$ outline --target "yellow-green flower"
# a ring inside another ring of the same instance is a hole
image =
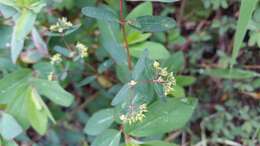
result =
[[[161,68],[159,62],[155,61],[153,64],[153,66],[158,74],[158,76],[157,81],[163,85],[164,91],[165,96],[169,94],[173,89],[173,88],[176,84],[176,80],[173,74],[173,72],[169,72],[168,73],[167,68]]]
[[[54,64],[52,65],[57,64],[58,64],[62,62],[62,59],[60,54],[55,54],[55,55],[51,57],[51,64]]]
[[[72,27],[74,25],[72,23],[67,20],[67,18],[63,17],[61,18],[59,18],[57,22],[56,23],[56,24],[50,26],[50,30],[54,32],[58,32],[61,33],[65,31],[63,30],[66,30]]]
[[[137,111],[132,112],[127,114],[127,115],[122,114],[120,117],[120,120],[124,121],[123,122],[123,123],[127,123],[131,125],[132,124],[139,122],[142,122],[145,117],[145,113],[148,112],[147,107],[147,105],[145,104],[141,104],[143,105],[140,105],[138,109],[137,110]]]
[[[79,51],[79,53],[82,59],[83,58],[88,57],[88,47],[87,47],[83,44],[78,42],[76,45],[76,47]]]

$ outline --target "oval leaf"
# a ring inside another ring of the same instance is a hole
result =
[[[134,27],[142,31],[149,32],[159,32],[166,31],[175,27],[176,25],[176,23],[174,19],[168,17],[162,16],[140,16],[135,19],[129,20],[129,24]]]
[[[112,124],[114,120],[113,115],[113,110],[111,109],[104,109],[106,110],[102,110],[96,113],[89,119],[85,128],[84,127],[84,132],[90,135],[97,135],[101,133],[106,129]]]
[[[147,41],[147,42],[130,47],[130,54],[135,57],[140,57],[142,53],[143,53],[145,49],[147,49],[149,53],[149,58],[154,59],[167,59],[170,55],[170,53],[168,51],[162,44],[154,42]]]
[[[91,146],[119,146],[120,141],[121,137],[121,133],[119,131],[110,129],[108,130],[107,130],[96,138],[94,141]]]
[[[133,136],[150,136],[158,134],[162,134],[174,130],[181,128],[187,123],[191,116],[197,104],[197,100],[195,99],[182,98],[182,99],[178,98],[175,98],[171,99],[166,99],[166,101],[158,101],[154,103],[150,106],[148,107],[148,111],[145,118],[143,122],[140,122],[135,124],[129,125],[125,125],[125,128],[126,132]]]

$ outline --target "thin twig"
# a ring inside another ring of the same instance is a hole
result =
[[[127,39],[127,36],[125,28],[126,22],[123,15],[123,0],[120,0],[120,21],[121,29],[123,34],[124,44],[127,52],[128,66],[129,70],[132,70],[132,65],[131,58],[130,54],[129,47]]]

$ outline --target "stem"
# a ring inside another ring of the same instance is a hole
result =
[[[128,62],[128,66],[129,70],[132,70],[132,65],[131,58],[129,50],[129,44],[128,46],[127,36],[126,32],[125,27],[126,22],[123,15],[123,0],[120,0],[120,23],[123,35],[124,43],[127,53]]]

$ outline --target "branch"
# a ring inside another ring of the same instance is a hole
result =
[[[123,33],[124,45],[126,49],[127,53],[128,62],[128,66],[129,70],[132,70],[132,65],[131,58],[129,50],[129,44],[128,46],[127,36],[125,28],[126,22],[123,15],[123,0],[120,0],[120,22],[122,33]]]

